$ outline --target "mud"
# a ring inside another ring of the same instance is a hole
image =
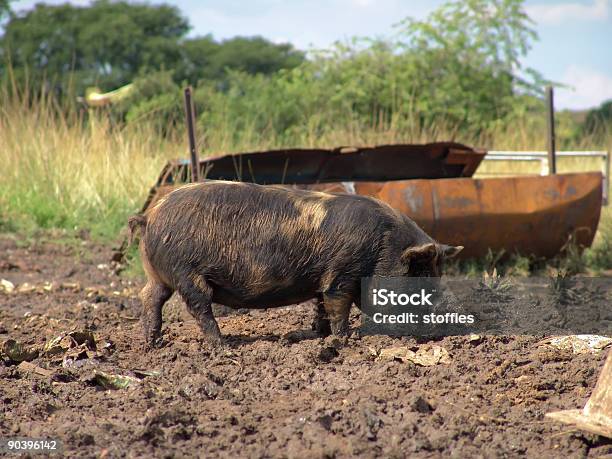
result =
[[[425,367],[402,361],[376,361],[373,355],[382,348],[406,346],[414,350],[431,343],[405,338],[379,336],[351,337],[346,343],[315,337],[309,328],[314,314],[311,304],[222,316],[218,322],[227,342],[215,349],[203,342],[194,321],[176,295],[164,309],[164,347],[145,353],[136,294],[143,280],[116,273],[119,267],[109,263],[112,249],[86,240],[73,244],[35,241],[28,244],[12,237],[0,237],[0,278],[10,280],[16,287],[12,293],[0,292],[0,342],[12,339],[39,354],[26,365],[6,358],[0,364],[0,437],[53,437],[62,440],[68,457],[484,457],[597,457],[612,453],[612,442],[544,419],[545,412],[582,407],[592,391],[606,354],[573,354],[539,345],[543,336],[447,337],[434,342],[448,351],[451,363]],[[104,374],[125,376],[123,388],[109,389],[99,377]],[[45,344],[63,335],[58,353],[45,352]],[[94,344],[76,338],[92,333]],[[352,318],[353,327],[358,319],[356,312]]]

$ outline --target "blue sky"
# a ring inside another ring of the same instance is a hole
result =
[[[326,47],[335,41],[355,36],[390,36],[393,32],[393,25],[405,17],[425,18],[443,0],[215,0],[168,0],[164,3],[177,5],[193,26],[192,35],[204,35],[210,33],[218,40],[238,35],[261,35],[275,42],[290,42],[302,49]],[[572,89],[558,89],[556,93],[556,107],[561,108],[583,109],[595,106],[612,97],[612,0],[526,0],[526,10],[534,21],[539,38],[524,61],[526,65],[540,71],[545,77],[570,85]],[[18,11],[30,8],[41,0],[20,0],[12,3],[13,9]],[[74,0],[70,3],[83,5],[90,2],[86,0]],[[44,3],[65,3],[61,0],[49,0]]]

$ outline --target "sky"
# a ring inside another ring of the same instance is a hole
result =
[[[245,36],[260,35],[274,42],[290,42],[300,49],[324,48],[337,41],[356,36],[387,37],[394,33],[393,25],[408,16],[422,20],[444,0],[165,0],[180,9],[192,25],[191,36],[211,34],[218,40],[238,35]],[[593,107],[612,97],[612,0],[526,0],[525,10],[534,21],[539,38],[523,61],[524,65],[539,71],[547,78],[567,85],[569,87],[556,89],[555,106],[560,109],[585,109]],[[12,3],[14,11],[29,9],[42,0],[19,0]],[[89,0],[71,0],[72,4],[87,5]],[[65,3],[66,0],[48,0],[43,3]]]

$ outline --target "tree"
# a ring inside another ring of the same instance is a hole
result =
[[[269,76],[261,75],[253,76],[243,71],[231,72],[222,93],[209,93],[201,123],[211,136],[216,131],[232,132],[238,145],[243,133],[256,133],[264,138],[275,138],[282,144],[294,140],[303,130],[320,135],[349,126],[357,130],[374,126],[391,126],[397,131],[452,136],[455,132],[466,136],[483,134],[517,116],[532,109],[535,96],[539,95],[539,76],[522,68],[520,59],[536,36],[519,0],[468,0],[447,2],[423,21],[405,20],[399,26],[398,35],[392,40],[357,39],[347,43],[338,43],[330,49],[320,52],[293,69],[284,69]],[[219,119],[225,128],[214,125]]]
[[[11,10],[10,7],[10,1],[12,0],[0,0],[0,20],[4,18],[4,16],[9,14]]]
[[[18,79],[40,87],[54,88],[59,92],[65,92],[69,82],[73,82],[78,93],[83,93],[87,86],[97,86],[108,91],[129,82],[140,75],[154,71],[171,70],[176,83],[188,82],[195,85],[201,79],[224,80],[228,69],[244,71],[250,74],[271,74],[282,68],[292,68],[304,61],[304,54],[288,44],[274,44],[260,37],[237,37],[218,43],[210,35],[194,38],[184,38],[190,26],[177,8],[163,4],[153,5],[123,1],[97,0],[85,8],[69,4],[57,5],[37,4],[31,11],[11,16],[0,39],[0,63],[10,63]],[[0,0],[0,13],[6,4],[8,0]]]
[[[532,22],[523,9],[523,0],[465,0],[448,2],[437,9],[424,21],[416,21],[409,18],[400,23],[400,45],[404,50],[405,56],[414,66],[416,79],[412,89],[420,112],[436,117],[442,117],[455,124],[483,127],[489,122],[502,118],[511,112],[519,94],[539,94],[544,81],[538,73],[531,69],[523,69],[520,58],[526,54],[537,35],[532,28]]]
[[[219,42],[214,41],[211,35],[185,40],[182,46],[183,59],[175,71],[175,77],[176,81],[186,80],[193,84],[203,79],[214,80],[225,80],[227,76],[227,70],[240,71],[253,75],[258,74],[270,75],[283,68],[293,68],[300,64],[304,61],[304,53],[293,48],[292,44],[275,44],[261,37],[237,37]]]
[[[274,44],[263,38],[255,36],[256,37],[237,37],[223,41],[220,45],[219,49],[213,60],[213,70],[220,72],[227,68],[253,74],[271,74],[283,68],[294,68],[304,60],[304,53],[296,50],[289,44]]]
[[[181,47],[182,58],[179,64],[175,67],[174,72],[175,81],[181,82],[186,81],[194,85],[200,80],[208,77],[212,74],[217,76],[216,70],[211,71],[213,56],[219,51],[219,43],[215,41],[210,34],[205,36],[184,40]]]
[[[153,5],[103,0],[97,0],[87,7],[78,7],[70,4],[56,5],[37,4],[34,9],[19,15],[13,15],[6,25],[0,44],[3,61],[9,61],[19,78],[29,77],[34,84],[52,85],[64,91],[70,78],[74,81],[79,92],[89,85],[98,85],[110,89],[129,82],[139,71],[173,66],[181,57],[179,41],[189,29],[187,21],[174,6],[162,5]]]
[[[599,134],[612,131],[612,99],[604,102],[597,108],[591,109],[587,114],[583,127],[583,131],[587,134]]]
[[[480,134],[528,106],[540,92],[541,79],[537,73],[522,68],[520,60],[536,37],[529,19],[523,11],[521,0],[467,0],[446,2],[423,21],[407,19],[398,24],[398,33],[393,40],[356,39],[347,43],[338,43],[330,49],[319,53],[292,71],[275,75],[269,84],[275,89],[267,92],[261,83],[259,91],[275,100],[274,104],[254,103],[252,109],[241,107],[242,112],[251,114],[265,105],[267,119],[278,120],[278,131],[291,131],[287,120],[295,120],[295,126],[310,124],[317,120],[317,129],[357,122],[367,126],[388,124],[400,130],[411,129],[418,131],[434,129],[452,132]],[[231,91],[227,94],[241,94],[235,103],[244,105],[242,91]],[[235,80],[241,86],[247,86],[246,79]]]

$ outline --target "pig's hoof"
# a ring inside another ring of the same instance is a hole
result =
[[[217,349],[222,348],[224,343],[223,339],[219,338],[210,338],[206,337],[201,341],[201,345],[209,349]]]
[[[348,345],[348,336],[343,336],[333,335],[333,334],[326,338],[325,338],[324,342],[333,347],[337,349],[340,349],[345,346]]]
[[[208,320],[200,322],[200,329],[203,337],[205,341],[214,346],[221,344],[222,340],[222,336],[220,330],[216,321],[212,320]]]
[[[350,329],[349,331],[348,323],[333,323],[335,324],[331,324],[331,334],[337,337],[344,337],[348,336]]]
[[[215,333],[213,332],[206,332],[208,333],[203,333],[203,338],[204,342],[214,347],[221,345],[223,342],[223,338],[220,332]]]
[[[164,343],[164,342],[161,336],[157,336],[157,337],[147,339],[146,342],[145,348],[146,350],[150,350],[157,349],[163,347]]]
[[[320,336],[325,337],[331,335],[331,326],[329,320],[320,318],[316,318],[312,324],[312,330],[316,332]]]

